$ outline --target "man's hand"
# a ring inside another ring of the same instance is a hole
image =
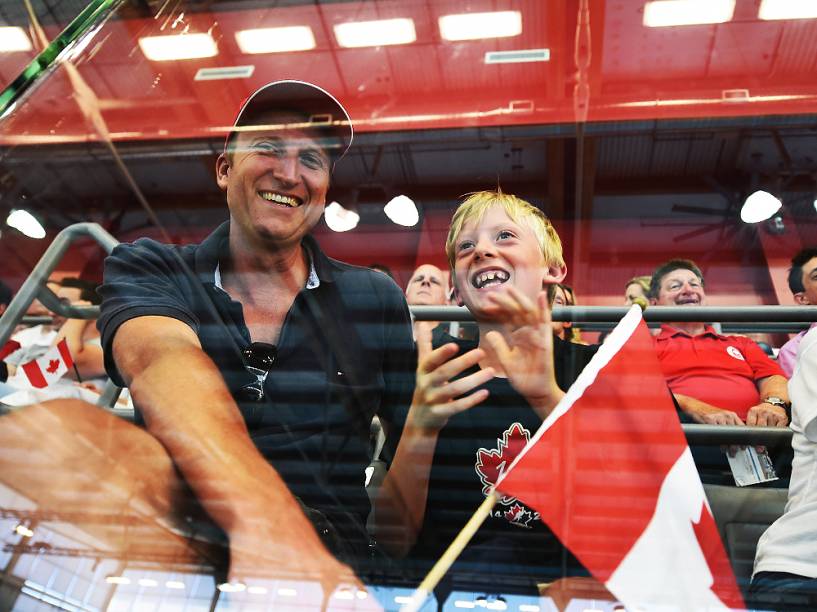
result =
[[[735,412],[717,407],[692,397],[675,393],[674,396],[681,410],[692,418],[695,422],[703,424],[724,425],[745,425]]]
[[[494,370],[489,367],[456,380],[451,379],[472,367],[486,356],[482,349],[475,349],[455,358],[458,348],[456,344],[450,343],[433,350],[431,346],[431,330],[422,328],[417,329],[418,365],[415,390],[406,425],[419,431],[437,434],[452,416],[470,408],[485,400],[489,394],[485,388],[468,395],[473,389],[485,383],[494,377]]]
[[[788,418],[784,409],[778,406],[763,402],[749,409],[746,420],[746,424],[752,426],[785,427],[788,425]]]
[[[723,425],[735,425],[739,426],[745,424],[735,412],[723,409],[712,407],[713,408],[702,409],[689,413],[696,422],[704,424]]]
[[[553,343],[550,311],[546,292],[540,293],[536,304],[514,287],[509,287],[507,292],[493,294],[489,296],[495,307],[486,310],[495,320],[503,322],[506,334],[491,330],[486,335],[486,341],[514,389],[522,395],[540,416],[544,419],[564,395],[556,383],[553,359]]]
[[[320,540],[310,522],[301,513],[287,517],[277,517],[251,524],[237,526],[230,535],[230,557],[229,582],[234,585],[261,586],[270,581],[291,581],[318,586],[326,597],[338,588],[365,589],[351,569],[331,555]],[[282,532],[278,522],[285,522],[288,528]]]

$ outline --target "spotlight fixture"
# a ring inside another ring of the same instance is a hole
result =
[[[653,0],[645,3],[643,15],[643,25],[647,27],[665,27],[724,23],[732,19],[735,7],[735,0]]]
[[[398,195],[390,200],[384,207],[384,211],[388,218],[395,223],[402,226],[411,227],[417,224],[419,220],[419,215],[415,203],[408,197],[404,195]]]
[[[139,46],[145,56],[152,61],[159,61],[182,60],[212,57],[218,54],[217,44],[209,33],[189,33],[177,35],[166,35],[150,37],[141,37],[138,41]]]
[[[330,229],[336,232],[345,232],[354,229],[358,224],[360,219],[359,214],[351,210],[345,208],[337,202],[334,201],[325,207],[324,214],[325,220]]]
[[[28,51],[32,50],[32,46],[31,42],[23,28],[15,26],[0,26],[0,52],[15,52]]]
[[[411,18],[395,18],[382,20],[359,22],[348,22],[334,25],[334,33],[339,46],[346,48],[354,48],[393,45],[409,44],[416,41],[416,34],[414,22]]]
[[[41,239],[45,237],[46,233],[42,225],[32,214],[25,210],[21,209],[15,209],[11,211],[6,220],[7,225],[16,229],[27,236],[36,239]]]
[[[747,197],[740,211],[740,217],[743,222],[748,223],[757,223],[771,218],[782,206],[782,201],[767,191],[757,190]]]

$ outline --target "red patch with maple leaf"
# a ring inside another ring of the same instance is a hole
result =
[[[499,477],[511,464],[516,457],[527,444],[530,438],[530,432],[519,423],[514,423],[497,441],[497,449],[491,449],[479,448],[476,454],[477,459],[475,469],[483,485],[482,492],[487,496]],[[539,519],[539,513],[531,510],[517,501],[515,497],[501,495],[498,502],[506,506],[512,506],[508,510],[495,512],[495,516],[504,518],[513,524],[525,527],[531,527],[530,523]]]
[[[59,368],[60,362],[59,360],[51,359],[53,360],[49,360],[49,364],[46,370],[47,372],[52,374],[56,372]]]

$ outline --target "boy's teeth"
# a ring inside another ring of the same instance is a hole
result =
[[[476,278],[476,284],[477,288],[482,288],[489,284],[500,284],[506,282],[510,278],[508,274],[502,271],[488,271],[478,274]]]

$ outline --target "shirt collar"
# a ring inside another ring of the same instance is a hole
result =
[[[724,338],[725,336],[717,333],[713,327],[709,325],[705,325],[704,332],[697,335],[690,334],[685,331],[675,328],[663,322],[660,327],[660,332],[656,338],[660,340],[671,338],[679,335],[689,337],[689,338],[707,336],[712,336],[718,338]]]
[[[195,261],[197,275],[203,283],[211,283],[223,291],[220,269],[220,263],[229,261],[230,257],[229,244],[229,222],[225,222],[204,239],[196,250]],[[325,255],[312,235],[305,235],[302,242],[309,260],[309,272],[305,288],[311,290],[319,287],[322,282],[334,282],[333,269],[336,263]]]

